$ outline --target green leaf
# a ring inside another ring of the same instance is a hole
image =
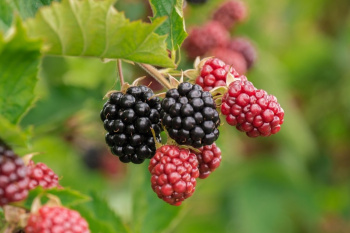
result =
[[[9,4],[8,4],[7,0],[0,0],[0,32],[3,31],[3,32],[7,31],[7,30],[11,25],[13,17],[13,10]]]
[[[174,67],[173,61],[169,58],[166,49],[165,36],[160,36],[154,32],[160,25],[164,22],[165,18],[157,18],[152,24],[144,23],[140,21],[131,22],[125,18],[124,14],[118,12],[113,6],[114,1],[110,0],[103,1],[87,0],[64,0],[60,3],[54,2],[48,7],[41,8],[34,19],[29,19],[26,23],[32,36],[42,37],[46,48],[45,53],[52,55],[80,56],[95,57],[106,59],[115,59],[119,58],[132,61],[168,67]]]
[[[88,202],[83,205],[75,206],[74,209],[80,212],[81,215],[88,221],[91,232],[98,233],[126,233],[130,232],[126,227],[119,216],[109,207],[107,201],[98,196],[96,193],[91,193],[92,201]]]
[[[91,199],[90,197],[80,193],[78,191],[72,190],[68,188],[60,189],[55,188],[51,189],[44,189],[40,186],[30,191],[28,197],[23,203],[19,204],[30,211],[33,200],[40,195],[42,196],[41,201],[42,205],[48,201],[47,194],[51,194],[57,196],[61,201],[62,205],[68,207],[72,207],[77,205],[88,201]]]
[[[14,124],[10,122],[4,117],[0,115],[0,138],[6,142],[11,148],[22,147],[26,147],[28,146],[28,142],[31,134],[31,128],[29,128],[25,131],[21,130],[19,126]]]
[[[39,8],[40,8],[43,6],[49,5],[54,1],[61,1],[59,0],[29,0],[31,1],[25,0],[6,0],[10,2],[13,8],[17,10],[21,17],[24,19],[31,17],[34,17]],[[0,0],[0,1],[4,1],[5,0]]]
[[[131,177],[133,186],[133,217],[132,215],[133,222],[132,226],[133,228],[133,232],[147,233],[158,232],[163,232],[168,229],[173,221],[178,218],[182,210],[182,206],[173,206],[164,202],[164,201],[159,199],[153,191],[151,187],[150,180],[150,174],[147,165],[143,164],[136,167],[132,167]]]
[[[37,40],[33,40],[28,37],[19,19],[17,19],[15,25],[11,28],[10,33],[7,37],[3,37],[0,33],[0,114],[14,124],[18,123],[23,115],[28,111],[33,102],[35,97],[34,90],[37,80],[38,67],[40,59],[40,51],[41,43]]]
[[[177,50],[181,45],[184,40],[187,36],[183,14],[183,0],[170,0],[166,1],[162,0],[150,0],[151,8],[152,6],[153,16],[152,21],[160,17],[167,16],[167,20],[155,31],[161,35],[168,35],[167,42],[168,49],[172,51]]]

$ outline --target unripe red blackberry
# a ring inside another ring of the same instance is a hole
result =
[[[220,166],[221,160],[221,151],[219,147],[218,148],[214,142],[212,145],[208,145],[203,147],[199,149],[201,153],[195,152],[194,152],[196,155],[198,160],[198,164],[199,172],[200,173],[199,178],[204,179],[208,177],[214,170]]]
[[[247,16],[248,15],[247,10],[245,3],[241,1],[232,0],[224,3],[214,12],[213,19],[214,20],[222,24],[226,29],[230,29],[234,26],[236,22],[240,22],[244,20]]]
[[[181,145],[187,145],[199,148],[205,145],[210,145],[216,141],[219,136],[219,132],[218,128],[220,124],[219,114],[216,109],[216,104],[209,92],[202,91],[202,88],[198,85],[193,85],[187,82],[179,84],[178,88],[171,89],[166,92],[166,96],[162,101],[161,117],[162,123],[168,131],[169,136]]]
[[[209,58],[204,64],[202,68],[200,70],[200,74],[196,79],[196,84],[200,85],[203,89],[205,91],[209,91],[215,87],[222,86],[226,86],[226,77],[229,69],[230,69],[230,73],[235,77],[239,77],[239,73],[237,73],[235,69],[226,64],[221,60],[217,58]]]
[[[30,214],[27,225],[25,228],[25,233],[66,233],[70,232],[79,233],[90,233],[89,229],[88,224],[84,218],[82,218],[80,214],[76,211],[63,207],[53,206],[55,207],[44,206],[39,209],[37,213]]]
[[[142,163],[144,160],[153,156],[156,150],[155,143],[152,135],[151,128],[155,131],[156,136],[160,141],[160,133],[162,129],[160,121],[160,111],[161,107],[159,97],[154,97],[154,94],[152,90],[145,86],[134,86],[127,89],[126,93],[118,92],[112,93],[109,99],[104,106],[101,112],[101,118],[104,123],[104,127],[108,132],[106,135],[106,142],[111,148],[112,153],[119,156],[120,161],[126,163],[131,162],[137,164]]]
[[[28,186],[29,180],[27,176],[27,168],[24,163],[22,159],[15,154],[12,150],[0,141],[0,207],[9,203],[23,200],[27,197],[28,193]]]
[[[157,150],[155,156],[151,160],[148,168],[151,174],[151,184],[153,191],[157,194],[159,198],[172,205],[179,205],[186,199],[191,196],[195,190],[196,183],[196,179],[199,175],[198,166],[198,161],[196,155],[192,153],[187,149],[181,149],[177,146],[171,145],[164,145]]]
[[[236,37],[231,40],[228,46],[229,49],[241,53],[244,57],[246,61],[248,69],[252,67],[256,61],[257,59],[257,54],[256,50],[251,41],[250,41],[246,38],[240,37]]]
[[[28,175],[29,179],[29,189],[33,189],[38,186],[41,186],[46,189],[57,187],[60,187],[58,180],[58,176],[55,174],[53,170],[49,168],[46,164],[42,163],[38,163],[36,164],[31,160],[28,165],[29,173]]]
[[[227,123],[234,126],[239,130],[246,133],[249,137],[268,136],[279,132],[284,119],[284,112],[274,95],[269,95],[263,90],[257,90],[252,83],[245,79],[233,81],[228,88],[228,92],[224,94],[221,107],[221,113],[226,116]]]
[[[189,35],[184,42],[183,47],[186,51],[189,58],[194,60],[198,56],[202,56],[206,54],[210,50],[216,47],[226,47],[228,44],[230,36],[227,30],[219,23],[214,21],[210,21],[203,26],[194,28],[189,32]]]
[[[227,49],[227,48],[218,47],[213,49],[206,54],[209,56],[213,56],[219,59],[220,59],[228,65],[233,67],[239,74],[245,74],[247,71],[247,63],[244,56],[239,52]]]

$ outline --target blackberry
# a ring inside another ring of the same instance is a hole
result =
[[[208,177],[214,170],[220,166],[221,160],[221,151],[219,147],[218,148],[214,142],[212,145],[205,146],[200,148],[200,153],[196,152],[192,152],[196,154],[198,161],[198,166],[200,175],[199,176],[200,179],[204,179]]]
[[[87,221],[83,218],[81,216],[79,212],[64,207],[56,206],[43,206],[36,212],[30,214],[25,230],[26,233],[37,233],[48,232],[63,233],[67,232],[82,233],[90,233]]]
[[[28,172],[27,168],[24,163],[22,159],[15,154],[10,148],[5,145],[0,141],[0,207],[9,203],[23,200],[27,197],[28,193],[28,188],[29,180],[27,176]]]
[[[217,58],[209,58],[204,64],[202,68],[199,70],[200,74],[196,79],[196,84],[200,85],[204,90],[205,91],[209,91],[214,88],[220,86],[226,86],[226,77],[229,70],[232,75],[237,78],[239,75],[234,68],[231,67],[221,60]]]
[[[159,97],[153,97],[154,93],[151,89],[145,86],[133,86],[128,88],[125,94],[118,92],[112,93],[109,99],[105,104],[101,113],[101,119],[104,123],[104,127],[108,132],[105,137],[106,142],[111,149],[112,153],[118,156],[121,162],[127,163],[130,162],[137,164],[141,164],[144,160],[153,156],[156,150],[155,143],[151,131],[152,127],[155,132],[157,140],[160,140],[160,133],[162,129],[160,121],[160,112],[161,106]]]
[[[31,159],[28,166],[29,170],[28,176],[30,180],[29,183],[29,189],[33,189],[38,186],[41,186],[46,189],[57,187],[61,187],[58,181],[58,177],[53,170],[43,163],[39,163],[35,164]]]
[[[189,35],[184,42],[183,47],[187,53],[187,54],[190,59],[194,59],[198,56],[202,56],[206,54],[210,50],[216,47],[225,47],[228,45],[230,36],[228,31],[219,23],[215,21],[210,21],[201,27],[197,27],[192,29],[189,33]]]
[[[153,190],[159,198],[172,205],[178,206],[187,198],[191,196],[195,190],[196,183],[196,179],[199,175],[198,162],[196,155],[192,153],[187,149],[181,149],[177,146],[171,145],[164,145],[158,149],[155,155],[151,160],[148,168],[151,174],[151,185]]]
[[[236,51],[240,53],[244,56],[245,59],[247,64],[247,68],[249,69],[253,66],[257,59],[257,54],[256,50],[251,41],[246,38],[242,37],[235,37],[237,38],[233,38],[228,45],[228,48],[231,50]]]
[[[244,56],[239,52],[225,48],[220,47],[216,47],[208,52],[207,55],[209,56],[213,56],[220,59],[224,62],[230,66],[231,66],[240,74],[245,74],[247,71],[247,62]]]
[[[232,0],[224,3],[216,10],[213,16],[213,20],[214,20],[220,23],[227,29],[231,29],[236,23],[236,22],[240,22],[244,20],[247,16],[248,15],[247,11],[247,7],[245,3],[241,1]]]
[[[169,136],[181,145],[187,145],[199,148],[205,145],[210,145],[216,141],[219,136],[219,132],[218,128],[220,124],[220,120],[218,112],[216,110],[216,105],[210,93],[202,90],[202,88],[198,85],[193,85],[187,82],[184,82],[179,85],[177,89],[171,89],[166,92],[166,96],[162,101],[162,108],[161,113],[162,123],[168,131]]]
[[[266,136],[279,132],[284,120],[284,110],[282,109],[275,96],[267,94],[267,92],[263,90],[257,90],[252,83],[242,76],[240,80],[237,80],[231,83],[228,89],[228,92],[224,94],[221,107],[221,113],[226,116],[227,123],[236,127],[239,131],[246,132],[247,136],[251,137]]]

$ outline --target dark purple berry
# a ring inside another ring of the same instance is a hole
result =
[[[161,117],[160,111],[161,109],[160,99],[154,96],[152,90],[145,86],[134,86],[127,89],[125,95],[121,92],[116,92],[111,94],[109,99],[104,106],[100,114],[100,118],[104,123],[104,127],[108,132],[105,138],[107,144],[111,149],[112,153],[118,156],[121,162],[125,163],[130,162],[138,164],[143,162],[146,159],[153,157],[156,149],[151,130],[152,127],[156,134],[157,140],[160,140],[160,133],[162,129],[160,121]],[[175,103],[174,99],[170,98],[168,105]]]
[[[178,144],[187,145],[199,148],[204,145],[212,144],[218,137],[218,127],[220,124],[220,120],[218,112],[216,110],[216,104],[209,92],[203,92],[202,88],[198,85],[193,85],[186,82],[180,84],[177,89],[170,89],[166,94],[167,97],[162,101],[162,109],[160,114],[162,116],[162,122],[168,132],[170,137],[174,139]]]

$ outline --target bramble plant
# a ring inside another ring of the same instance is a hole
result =
[[[276,98],[262,90],[257,90],[247,77],[237,72],[234,63],[228,64],[217,58],[196,59],[193,69],[182,70],[178,68],[180,49],[187,35],[183,15],[183,0],[162,1],[150,0],[153,16],[150,23],[128,20],[114,5],[114,0],[76,0],[48,1],[0,0],[0,7],[0,209],[0,232],[26,232],[30,233],[53,232],[139,232],[145,221],[139,219],[151,216],[150,212],[145,215],[142,202],[135,204],[134,212],[137,223],[133,226],[126,225],[105,200],[95,193],[82,193],[64,185],[65,173],[57,174],[45,163],[32,161],[51,154],[46,151],[34,151],[31,145],[33,138],[44,137],[51,131],[39,130],[22,121],[28,113],[40,107],[34,105],[41,96],[35,89],[40,80],[40,72],[46,72],[41,67],[49,56],[62,57],[88,57],[98,59],[106,65],[116,64],[118,86],[114,89],[110,86],[104,88],[106,103],[100,106],[101,112],[92,113],[101,117],[100,127],[106,130],[105,141],[110,150],[122,162],[139,170],[137,175],[150,178],[147,182],[148,189],[152,189],[158,197],[171,205],[178,206],[194,193],[198,178],[205,179],[218,168],[221,162],[221,150],[215,142],[219,137],[219,130],[225,121],[251,137],[269,136],[278,132],[283,122],[284,113]],[[212,47],[221,47],[224,52],[229,44],[229,37],[225,28],[232,26],[234,22],[229,22],[229,26],[222,26],[222,33],[228,37],[223,39],[212,34],[213,40],[201,52],[193,45],[197,43],[192,37],[185,44],[186,49],[193,52],[190,57],[204,56]],[[123,65],[142,70],[163,86],[163,91],[156,92],[141,83],[144,78],[132,77],[135,81],[130,84],[124,80]],[[231,46],[245,63],[244,71],[255,62],[255,54],[246,43],[231,42]],[[244,6],[239,4],[238,13],[233,15],[214,14],[213,19],[221,22],[211,22],[202,30],[219,30],[215,26],[228,19],[241,21],[245,17]],[[164,230],[179,213],[180,207],[169,208],[155,204],[157,211],[164,211],[169,218],[149,231],[158,232]],[[52,104],[50,108],[52,119],[63,110]],[[141,163],[147,163],[149,174],[143,169]],[[52,77],[59,84],[63,76]],[[70,97],[65,100],[64,105],[69,105]],[[58,94],[59,98],[64,98],[65,92]],[[142,196],[143,189],[134,195]],[[72,100],[71,106],[80,105]],[[190,1],[196,3],[206,1]]]

